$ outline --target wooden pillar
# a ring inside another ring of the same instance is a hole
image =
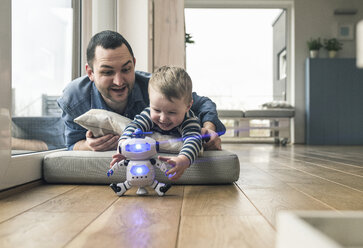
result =
[[[184,0],[154,0],[154,64],[154,70],[163,65],[173,65],[185,68],[185,41],[184,18]]]

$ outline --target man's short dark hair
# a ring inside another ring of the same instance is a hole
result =
[[[95,55],[95,50],[97,46],[100,46],[105,49],[115,49],[119,47],[123,44],[125,44],[129,51],[132,57],[134,57],[134,55],[131,47],[127,40],[120,34],[116,32],[109,30],[105,30],[107,31],[102,31],[94,35],[91,39],[88,45],[87,50],[87,62],[89,66],[93,69],[93,62]]]

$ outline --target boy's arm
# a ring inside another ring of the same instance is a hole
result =
[[[170,180],[178,180],[182,175],[187,168],[193,163],[202,147],[201,127],[200,126],[199,121],[195,116],[186,118],[179,128],[181,133],[182,133],[183,145],[182,149],[177,157],[170,157],[158,156],[158,159],[167,163],[173,166],[173,168],[169,170],[166,174],[168,175]]]
[[[187,157],[190,161],[190,164],[192,164],[198,155],[198,154],[202,148],[202,143],[201,128],[199,122],[199,120],[195,117],[190,117],[184,121],[180,127],[181,132],[183,141],[183,145],[179,155],[183,155]]]
[[[142,130],[142,132],[145,132],[150,131],[154,124],[153,123],[151,119],[150,112],[150,108],[145,108],[140,114],[135,116],[134,120],[129,124],[126,127],[120,139],[124,139],[128,138],[130,134],[131,134],[138,128]]]

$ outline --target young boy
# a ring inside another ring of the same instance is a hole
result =
[[[190,109],[193,103],[192,94],[192,82],[189,76],[184,69],[176,67],[164,66],[155,71],[150,79],[148,89],[149,92],[150,106],[145,109],[125,128],[124,132],[120,138],[120,142],[126,139],[139,127],[143,132],[154,131],[164,134],[169,134],[181,136],[183,140],[183,146],[177,157],[168,157],[160,156],[157,158],[173,166],[167,173],[171,180],[176,180],[180,178],[184,172],[190,165],[194,161],[202,147],[201,127],[199,120]],[[115,154],[110,164],[111,166],[117,162],[125,159],[123,155],[119,154]]]

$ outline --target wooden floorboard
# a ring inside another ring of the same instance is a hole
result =
[[[293,153],[290,151],[285,152],[285,154],[293,155],[295,158],[302,157],[315,159],[319,159],[321,161],[331,161],[337,163],[341,163],[346,165],[357,166],[361,168],[363,167],[363,147],[349,147],[345,146],[335,147],[316,147],[312,146],[308,147],[304,146],[295,146],[293,149]],[[281,151],[282,153],[285,151]]]
[[[178,243],[178,247],[193,247],[197,248],[204,247],[213,247],[218,248],[223,247],[266,248],[270,248],[274,247],[275,232],[262,216],[217,216],[182,216],[180,236]]]
[[[343,167],[339,170],[333,169],[328,166],[322,166],[318,164],[301,161],[293,161],[286,159],[281,158],[279,162],[284,164],[288,167],[296,170],[297,171],[301,171],[320,178],[348,187],[359,192],[363,193],[363,176],[355,174],[354,172],[347,170],[350,172],[345,172]]]
[[[113,197],[117,199],[113,204],[66,246],[67,248],[72,247],[158,247],[162,248],[175,247],[177,238],[180,219],[180,215],[183,197],[183,186],[173,186],[164,197],[159,197],[153,192],[146,196],[136,196],[134,187],[128,191],[124,196],[120,198],[115,195]]]
[[[358,154],[354,153],[346,147],[343,147],[342,150],[336,150],[334,146],[328,151],[316,148],[315,149],[309,148],[301,149],[303,148],[295,148],[294,146],[293,150],[289,150],[281,149],[279,150],[280,154],[285,154],[296,158],[301,157],[309,158],[313,159],[317,159],[321,161],[330,161],[347,165],[362,167],[363,165],[363,158],[362,154]]]
[[[277,163],[273,160],[277,155],[279,153],[280,147],[276,147],[264,145],[258,146],[250,146],[227,147],[238,155],[240,160],[241,167],[240,177],[237,184],[243,192],[269,222],[274,226],[276,225],[276,218],[279,211],[296,210],[334,210],[332,207],[309,194],[302,192],[296,188],[291,186],[277,177],[269,173],[271,169],[284,171],[286,167],[282,164]],[[284,150],[290,149],[287,146]]]
[[[186,186],[185,188],[178,247],[266,247],[264,248],[273,247],[275,232],[266,220],[261,216],[257,210],[240,190],[235,184],[230,185],[206,186]]]
[[[39,179],[39,180],[32,181],[28,183],[23,184],[18,186],[13,187],[9,189],[1,190],[0,193],[0,199],[2,199],[11,196],[16,195],[23,192],[39,186],[39,185],[43,185],[44,183],[43,181]]]
[[[32,188],[29,190],[25,190],[24,192],[13,195],[0,200],[0,223],[1,223],[13,217],[31,209],[41,204],[46,202],[55,197],[59,195],[69,191],[75,188],[77,186],[65,185],[48,185],[45,187],[43,186]]]
[[[363,197],[362,192],[355,190],[348,186],[342,185],[340,183],[336,183],[330,180],[325,179],[319,175],[312,175],[285,165],[285,168],[267,168],[269,169],[262,168],[265,172],[278,179],[295,189],[314,198],[315,200],[319,201],[336,210],[358,210],[363,209]],[[281,165],[286,164],[281,161],[280,162]]]
[[[292,162],[299,162],[299,161],[304,163],[322,167],[329,169],[338,171],[342,173],[351,174],[358,176],[363,177],[363,167],[351,164],[334,161],[325,159],[320,159],[308,157],[304,156],[305,157],[295,156],[294,158],[290,158],[290,157],[284,154],[280,154],[279,157],[281,159],[285,158],[285,161]]]
[[[93,221],[107,208],[116,200],[113,194],[108,194],[105,190],[105,186],[78,186],[73,190],[60,194],[56,197],[51,198],[47,201],[20,214],[5,221],[0,224],[0,247],[62,247],[76,236]],[[40,187],[47,191],[53,185]]]
[[[227,185],[187,185],[173,186],[164,197],[159,197],[151,189],[148,196],[136,196],[134,187],[122,197],[118,197],[107,185],[38,185],[28,190],[24,187],[7,192],[2,192],[0,199],[0,247],[159,247],[229,247],[274,248],[276,232],[276,217],[282,210],[329,210],[337,213],[348,210],[363,211],[363,147],[355,146],[307,146],[299,145],[282,147],[269,144],[223,144],[223,148],[236,153],[240,161],[240,176],[237,182]]]
[[[253,207],[249,201],[240,191],[234,184],[229,185],[205,186],[185,186],[184,198],[183,203],[182,216],[243,216],[258,215],[257,210]]]

